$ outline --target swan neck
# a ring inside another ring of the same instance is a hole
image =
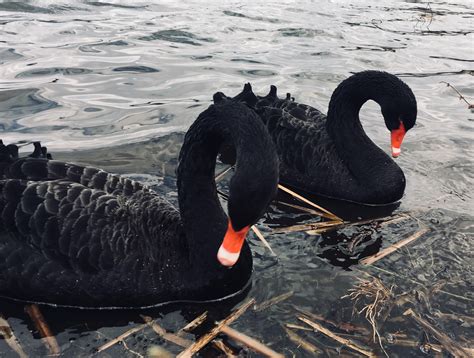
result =
[[[372,183],[380,186],[381,181],[386,182],[389,186],[391,181],[404,175],[395,162],[366,135],[359,118],[359,112],[364,103],[372,99],[380,105],[384,101],[391,84],[386,81],[386,74],[379,72],[362,73],[355,75],[340,83],[332,95],[329,106],[326,126],[329,135],[333,141],[339,155],[360,185],[366,187]]]
[[[191,255],[202,262],[215,262],[217,252],[227,230],[228,218],[220,203],[217,192],[215,178],[215,170],[216,160],[219,150],[223,144],[231,142],[236,150],[236,168],[229,187],[229,211],[232,215],[233,209],[230,202],[238,202],[238,198],[231,198],[240,194],[253,184],[259,186],[267,182],[266,178],[271,178],[276,182],[272,184],[276,188],[278,177],[278,168],[276,151],[269,161],[268,155],[270,150],[264,146],[272,146],[271,140],[257,115],[246,107],[242,110],[243,104],[229,102],[225,104],[211,106],[198,117],[186,134],[179,158],[179,164],[177,170],[177,181],[180,213]],[[235,230],[240,228],[234,214],[233,223]],[[255,200],[254,206],[261,206],[266,208],[267,203],[260,203]],[[259,178],[257,183],[254,178]]]

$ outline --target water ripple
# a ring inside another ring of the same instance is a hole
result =
[[[3,131],[16,130],[23,126],[19,123],[19,119],[58,107],[58,103],[43,97],[39,93],[39,89],[35,88],[28,88],[26,89],[4,90],[0,92],[0,116],[2,120],[0,123],[0,127]]]
[[[112,70],[115,72],[120,72],[139,73],[147,73],[160,72],[160,70],[146,66],[142,66],[136,65],[138,66],[127,66],[117,67]]]
[[[94,72],[89,69],[82,68],[60,67],[55,67],[53,68],[37,68],[21,72],[16,75],[16,78],[23,78],[41,76],[49,76],[56,75],[61,74],[59,75],[69,76],[87,74]]]
[[[170,42],[187,44],[195,46],[202,46],[198,41],[211,42],[215,42],[216,40],[211,38],[207,38],[199,37],[190,32],[185,31],[181,30],[163,30],[152,33],[151,35],[138,37],[138,39],[144,41],[150,41],[161,40]]]

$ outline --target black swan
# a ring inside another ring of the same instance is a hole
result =
[[[132,180],[97,169],[51,160],[45,148],[36,143],[34,153],[28,157],[18,158],[18,147],[0,144],[0,295],[14,299],[70,306],[118,308],[150,306],[172,301],[191,301],[213,300],[234,294],[246,286],[252,272],[252,256],[245,237],[249,227],[261,217],[276,192],[278,180],[278,158],[272,141],[258,116],[244,104],[216,98],[216,103],[199,115],[186,134],[179,158],[177,173],[179,211],[157,193]],[[229,220],[218,200],[214,177],[215,162],[221,142],[231,140],[237,149],[237,167],[230,184],[228,204]]]
[[[386,153],[373,143],[365,133],[359,119],[359,110],[366,101],[373,100],[380,105],[386,126],[391,132],[392,157],[397,157],[400,153],[400,147],[405,133],[414,126],[417,114],[417,106],[415,96],[409,87],[395,76],[385,72],[375,71],[365,71],[353,75],[340,83],[332,95],[329,105],[327,116],[311,106],[297,103],[288,93],[285,99],[278,99],[276,87],[272,86],[269,94],[264,97],[258,97],[253,94],[250,84],[246,84],[243,91],[234,98],[246,103],[257,112],[269,131],[278,151],[280,162],[280,176],[282,183],[307,192],[359,203],[376,205],[393,203],[399,200],[403,195],[405,187],[405,178],[402,170]]]

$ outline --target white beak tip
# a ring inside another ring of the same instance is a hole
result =
[[[399,156],[401,152],[401,148],[392,147],[392,157],[396,158],[397,157]]]
[[[233,267],[238,260],[240,255],[240,253],[234,253],[230,252],[221,245],[218,251],[217,256],[218,261],[224,266],[229,267]]]

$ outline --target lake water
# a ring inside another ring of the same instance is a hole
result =
[[[401,158],[397,159],[407,178],[406,194],[394,214],[408,214],[408,219],[390,224],[354,226],[323,235],[310,235],[303,232],[271,234],[271,229],[319,220],[312,216],[275,204],[258,225],[276,253],[276,258],[254,237],[249,238],[254,254],[255,270],[251,290],[231,302],[189,305],[173,305],[155,310],[99,312],[40,307],[65,356],[90,356],[100,345],[143,322],[139,314],[153,316],[166,329],[174,332],[201,313],[209,309],[210,321],[223,319],[237,303],[254,296],[258,302],[292,291],[290,298],[261,312],[249,311],[232,326],[290,357],[313,356],[288,338],[283,326],[288,323],[305,325],[296,319],[298,307],[337,322],[349,322],[371,329],[363,315],[353,314],[353,302],[341,297],[369,274],[378,278],[397,295],[407,291],[416,300],[393,309],[380,330],[386,352],[392,357],[419,357],[435,355],[421,348],[425,342],[438,343],[403,312],[410,307],[460,345],[473,347],[473,253],[474,113],[445,82],[452,84],[474,104],[474,11],[472,1],[268,1],[263,2],[237,1],[42,1],[0,2],[0,136],[6,143],[39,140],[59,159],[92,165],[141,179],[176,202],[174,169],[184,131],[209,104],[215,91],[236,95],[245,82],[251,82],[256,93],[266,93],[271,84],[277,85],[281,94],[291,92],[298,102],[310,104],[324,111],[337,84],[352,73],[369,69],[384,70],[398,75],[411,87],[418,100],[418,125],[407,134]],[[25,352],[31,356],[46,356],[48,352],[21,304],[1,300],[0,313],[6,317]],[[151,344],[161,345],[176,354],[180,348],[159,338],[149,327],[103,352],[99,356],[143,356]],[[360,114],[368,135],[388,152],[390,139],[376,104],[367,103]],[[324,356],[358,356],[354,351],[318,333],[295,329],[296,333],[319,348]],[[413,243],[370,266],[357,264],[358,260],[417,232],[423,226],[430,230]],[[375,215],[360,207],[320,201],[347,219]],[[368,347],[378,349],[369,333],[355,336]],[[0,339],[0,357],[16,356],[4,341]],[[207,349],[202,355],[217,356],[217,350]],[[346,333],[325,322],[325,326],[341,334]],[[243,348],[240,356],[257,356]]]

